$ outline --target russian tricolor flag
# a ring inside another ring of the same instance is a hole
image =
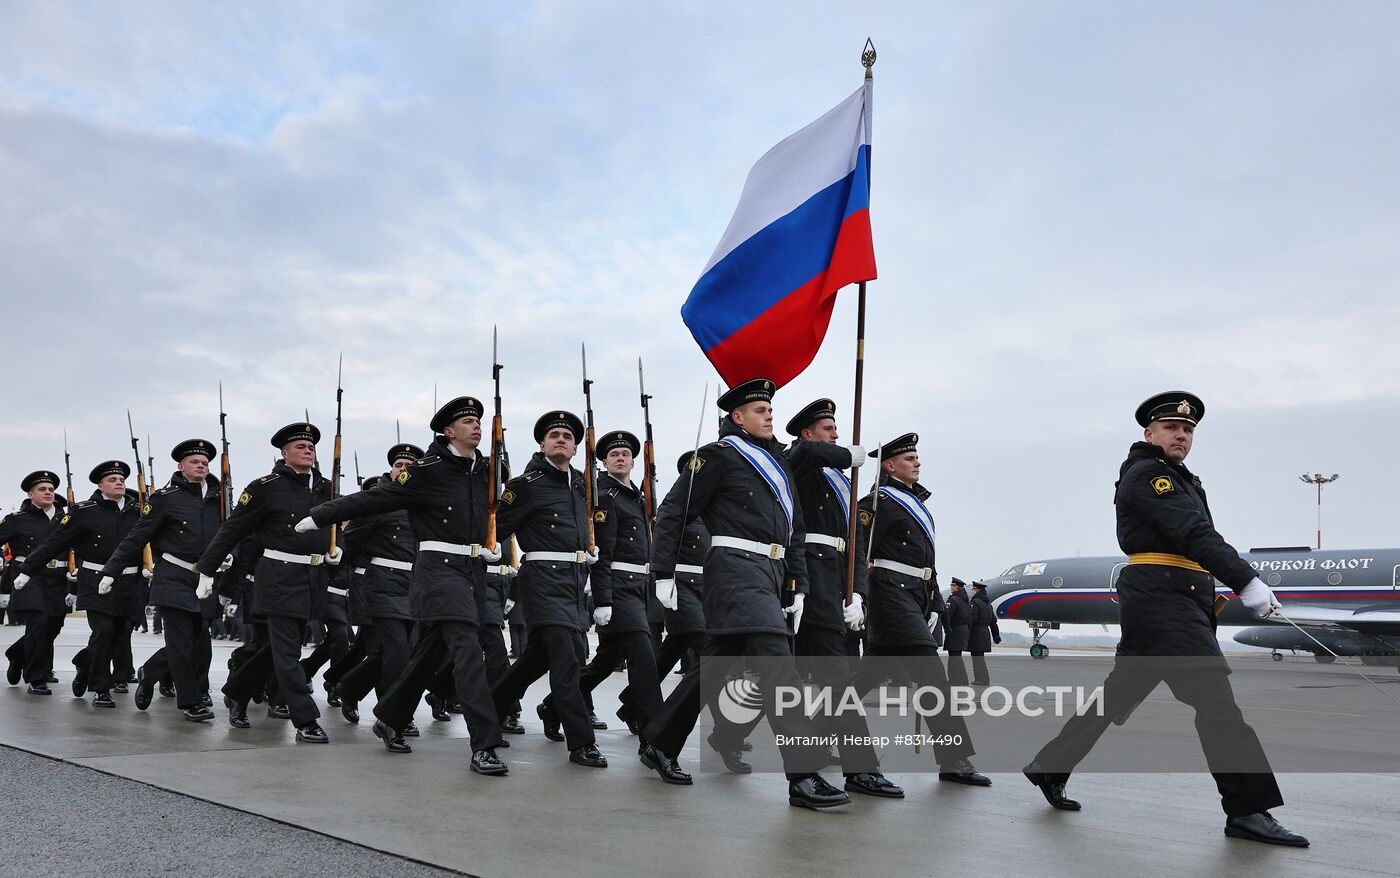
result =
[[[781,386],[800,374],[815,357],[826,332],[838,290],[847,284],[876,278],[869,212],[871,85],[868,78],[864,86],[829,112],[769,150],[750,171],[737,208],[719,244],[681,310],[683,320],[725,382],[732,386],[755,377],[768,377]]]

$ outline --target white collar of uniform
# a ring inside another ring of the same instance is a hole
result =
[[[55,504],[49,507],[44,511],[47,517],[52,520],[56,514],[57,510],[57,505]]]

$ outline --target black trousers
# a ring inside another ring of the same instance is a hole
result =
[[[236,703],[245,707],[248,702],[258,697],[273,679],[274,673],[272,661],[270,640],[266,622],[260,619],[246,625],[248,636],[243,645],[235,649],[230,657],[229,664],[230,673],[222,690],[223,694]],[[272,702],[280,704],[280,696]],[[277,690],[275,684],[272,689]]]
[[[617,670],[619,661],[625,659],[627,663],[628,687],[628,701],[622,702],[638,715],[643,726],[659,713],[662,703],[656,659],[652,651],[650,631],[599,635],[599,647],[591,661],[580,672],[580,687],[584,693],[591,693],[600,683]],[[554,705],[552,696],[546,696],[545,701],[552,709]]]
[[[348,651],[343,655],[332,660],[328,666],[323,678],[328,687],[333,688],[339,684],[344,676],[364,661],[369,653],[368,643],[372,641],[372,622],[356,626],[354,637],[351,638]]]
[[[112,673],[114,682],[128,682],[134,675],[134,660],[132,650],[132,636],[136,622],[131,617],[117,616],[116,621],[116,631],[114,637],[112,656]]]
[[[1134,657],[1135,661],[1117,663],[1105,681],[1102,716],[1092,712],[1069,719],[1058,735],[1042,748],[1035,760],[1059,782],[1067,782],[1072,771],[1087,754],[1112,721],[1145,699],[1162,681],[1167,684],[1175,698],[1195,709],[1195,726],[1218,789],[1223,809],[1228,816],[1242,816],[1281,806],[1284,801],[1255,731],[1246,723],[1236,703],[1223,660],[1215,666],[1195,662],[1174,673],[1168,666],[1154,673],[1142,658]],[[1249,772],[1227,772],[1220,769],[1228,765],[1246,765],[1257,769]]]
[[[524,624],[514,623],[509,624],[510,648],[510,652],[518,659],[523,653],[528,640],[528,630]]]
[[[281,698],[288,708],[291,720],[296,727],[300,728],[318,719],[320,714],[315,702],[312,698],[307,675],[301,663],[302,634],[305,624],[304,620],[283,616],[269,615],[267,619],[268,641],[273,673],[277,682]]]
[[[934,687],[942,694],[945,710],[933,716],[925,717],[930,732],[952,743],[934,745],[935,758],[940,766],[949,767],[960,760],[972,756],[975,752],[965,718],[951,714],[946,708],[949,703],[949,679],[935,646],[880,647],[871,645],[866,648],[865,657],[879,659],[879,662],[863,661],[855,673],[855,688],[862,696],[884,682],[891,663],[916,685]]]
[[[49,615],[41,611],[22,611],[18,615],[25,625],[25,633],[13,643],[6,653],[8,660],[21,664],[23,681],[30,683],[41,683],[45,681],[53,667],[53,643],[64,625],[65,617],[61,615]]]
[[[403,675],[410,661],[409,636],[413,624],[407,619],[375,619],[373,624],[362,626],[361,630],[366,652],[366,658],[342,677],[338,685],[338,692],[342,698],[358,703],[373,689],[381,699]]]
[[[672,632],[662,641],[661,648],[656,655],[656,671],[658,684],[689,654],[693,652],[697,654],[704,644],[704,631],[689,631],[678,633]],[[625,707],[630,709],[633,705],[630,685],[623,688],[619,694],[619,702]]]
[[[88,691],[105,692],[111,689],[113,681],[112,663],[116,650],[119,629],[126,628],[129,636],[129,624],[125,618],[117,617],[102,611],[88,609],[86,612],[90,633],[88,644],[76,654],[72,661],[79,679],[84,680]]]
[[[437,621],[420,623],[418,642],[403,672],[373,708],[376,717],[400,733],[413,718],[423,694],[445,660],[452,664],[456,698],[462,705],[473,752],[495,748],[503,743],[498,716],[492,705],[491,696],[476,626],[468,621]]]
[[[680,753],[694,728],[703,707],[708,705],[716,722],[716,735],[724,747],[738,749],[742,742],[742,731],[736,736],[731,730],[737,728],[725,722],[716,702],[728,676],[726,666],[736,667],[743,656],[763,658],[760,690],[763,708],[776,734],[801,738],[816,736],[815,726],[799,711],[787,710],[780,714],[775,711],[775,690],[779,687],[798,687],[799,681],[788,636],[774,633],[707,635],[701,651],[701,659],[686,674],[664,703],[660,712],[644,729],[644,738],[663,753],[673,756]],[[790,780],[798,780],[812,775],[821,761],[820,751],[808,746],[783,746],[781,750],[787,775]]]
[[[819,687],[830,687],[837,693],[853,682],[856,663],[847,655],[845,632],[812,626],[803,626],[793,640],[799,676]],[[869,740],[870,732],[866,718],[858,713],[846,712],[839,716],[820,716],[813,719],[823,735],[836,735],[843,773],[847,775],[879,771],[879,760],[872,745],[847,742]]]
[[[318,671],[328,662],[333,662],[346,656],[350,651],[349,629],[346,623],[332,619],[324,620],[325,635],[307,657],[300,660],[307,679],[313,679]]]
[[[947,674],[950,685],[965,686],[969,683],[966,667],[962,657],[962,651],[954,650],[948,650]]]
[[[498,717],[503,718],[518,711],[520,699],[534,682],[548,672],[552,703],[563,727],[568,748],[572,750],[595,743],[595,736],[588,717],[589,711],[580,687],[580,653],[584,636],[582,631],[568,626],[548,625],[531,628],[525,647],[507,673],[491,690]]]
[[[207,626],[199,612],[190,612],[167,607],[161,609],[165,646],[150,657],[143,665],[143,677],[153,685],[167,675],[173,680],[177,696],[177,706],[182,709],[194,707],[200,703],[203,692],[207,690],[207,674],[212,652]]]
[[[489,684],[493,687],[499,683],[509,671],[511,666],[505,642],[505,636],[501,626],[487,625],[478,629]],[[515,715],[521,711],[518,700],[510,712]]]

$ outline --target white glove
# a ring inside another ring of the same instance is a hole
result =
[[[108,576],[104,576],[99,580],[97,591],[99,595],[106,595],[110,593],[114,585],[114,577]]]
[[[64,602],[67,607],[72,608],[76,605],[77,598],[75,594],[70,593],[65,596]]]
[[[654,587],[657,600],[665,609],[675,611],[678,607],[678,590],[674,578],[657,579]]]
[[[866,450],[863,446],[857,445],[848,446],[852,456],[851,468],[860,468],[867,459]]]
[[[502,558],[502,553],[500,544],[498,543],[495,549],[484,547],[482,549],[481,554],[488,564],[498,564]]]
[[[14,580],[13,585],[13,589],[16,593],[21,590],[26,586],[30,579],[29,575],[23,573],[19,573]]]
[[[865,615],[862,596],[858,593],[853,593],[851,603],[843,608],[843,612],[845,624],[853,631],[859,631],[864,627]]]
[[[592,592],[591,585],[591,578],[585,585],[583,590],[584,596],[591,596]]]
[[[784,608],[783,612],[792,616],[794,636],[799,631],[801,619],[804,610],[805,598],[805,594],[798,593],[793,596],[792,602],[788,607]]]
[[[213,576],[200,573],[198,583],[196,590],[196,597],[201,600],[205,599],[211,595],[213,590]]]
[[[598,560],[598,554],[596,551],[592,553],[585,552],[585,559],[587,566],[593,566]]]
[[[1239,593],[1239,598],[1244,605],[1254,612],[1257,617],[1262,619],[1271,614],[1278,605],[1276,598],[1268,586],[1256,577]]]
[[[219,596],[219,602],[222,608],[228,608],[232,603],[232,599],[227,596]]]
[[[595,624],[600,627],[606,626],[610,623],[612,616],[612,606],[598,607],[593,611],[593,617]]]
[[[65,572],[65,579],[70,583],[77,583],[78,577],[76,570],[71,572]]]
[[[143,567],[141,571],[143,578],[149,581],[153,578],[153,569],[146,569]]]
[[[233,566],[234,560],[234,555],[228,554],[216,570],[216,573],[223,573],[229,570]]]
[[[516,605],[516,601],[512,599],[507,598],[504,604],[504,615],[508,616],[513,610]]]
[[[306,533],[319,529],[315,521],[310,515],[300,520],[294,527],[295,532],[300,533]]]
[[[0,609],[6,608],[9,606],[10,598],[10,594],[0,594]]]
[[[340,546],[337,546],[325,555],[325,562],[330,565],[334,566],[339,564],[343,557],[344,552]]]
[[[226,608],[227,612],[229,616],[236,616],[238,609],[238,605],[230,603]]]

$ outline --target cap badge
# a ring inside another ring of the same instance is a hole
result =
[[[1182,400],[1178,405],[1176,410],[1179,414],[1186,415],[1190,415],[1192,412],[1192,406],[1188,401]]]

